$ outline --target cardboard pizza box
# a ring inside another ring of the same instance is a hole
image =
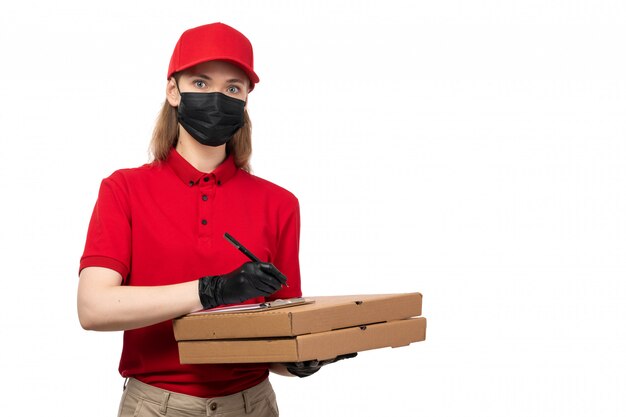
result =
[[[175,338],[179,341],[223,339],[290,337],[312,333],[317,333],[361,325],[385,322],[413,317],[421,315],[422,297],[421,293],[407,293],[403,294],[377,294],[306,297],[307,304],[265,311],[215,312],[210,311],[193,313],[173,321]]]
[[[180,361],[184,364],[226,363],[291,362],[316,359],[321,360],[333,358],[339,355],[387,347],[398,347],[425,340],[426,319],[421,316],[422,298],[421,293],[305,297],[306,304],[264,309],[264,305],[250,305],[230,307],[193,313],[173,321],[175,338],[178,342]]]
[[[411,343],[425,340],[426,319],[422,317],[412,318],[368,325],[363,325],[316,333],[305,334],[292,337],[258,338],[246,339],[222,339],[182,341],[178,343],[181,364],[201,364],[277,362],[295,362],[316,359],[321,360],[333,358],[339,355],[387,347],[402,347]]]

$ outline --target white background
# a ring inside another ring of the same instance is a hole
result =
[[[626,416],[626,218],[626,59],[626,7],[624,2],[603,0],[357,1],[105,1],[5,1],[0,12],[0,116],[1,128],[0,306],[3,320],[1,366],[3,397],[2,415],[115,416],[123,382],[117,371],[122,333],[85,332],[78,323],[75,304],[78,264],[100,180],[118,168],[138,166],[148,161],[148,141],[164,95],[166,70],[174,44],[184,29],[215,21],[231,24],[252,40],[260,83],[250,97],[249,108],[254,127],[253,172],[290,190],[299,197],[302,210],[301,260],[304,295],[423,292],[428,340],[405,348],[365,352],[306,379],[272,377],[283,416]]]

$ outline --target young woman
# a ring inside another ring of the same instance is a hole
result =
[[[287,190],[250,174],[251,127],[246,108],[248,96],[259,79],[254,71],[252,46],[243,34],[221,22],[188,29],[179,39],[170,62],[165,101],[155,127],[151,147],[155,161],[137,168],[119,170],[103,180],[90,223],[84,252],[80,262],[80,277],[78,291],[78,315],[84,329],[104,331],[124,330],[124,339],[119,371],[127,379],[119,416],[182,415],[238,415],[261,416],[278,414],[275,396],[268,379],[269,369],[279,374],[305,376],[312,374],[326,363],[202,365],[180,365],[171,319],[201,309],[243,302],[256,303],[268,300],[301,296],[300,275],[298,257],[300,222],[298,199]],[[222,237],[227,231],[259,258],[262,262],[249,262]]]

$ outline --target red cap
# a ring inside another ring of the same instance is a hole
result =
[[[169,79],[174,73],[191,67],[200,63],[213,60],[219,60],[231,63],[242,69],[247,75],[250,81],[250,91],[259,80],[253,69],[253,50],[250,41],[241,33],[235,29],[225,24],[217,22],[190,29],[184,32],[179,39],[176,45],[170,61],[167,78]]]

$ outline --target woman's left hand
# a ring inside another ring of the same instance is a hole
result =
[[[344,359],[353,358],[357,356],[357,353],[351,353],[349,354],[340,355],[335,358],[321,361],[315,360],[300,362],[285,363],[286,368],[290,373],[299,377],[306,377],[311,375],[317,372],[321,367],[338,361]]]

